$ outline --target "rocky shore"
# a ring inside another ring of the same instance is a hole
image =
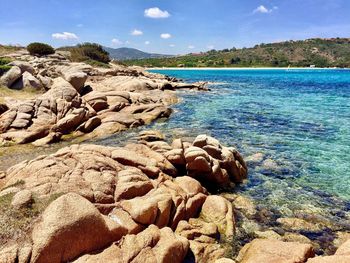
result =
[[[167,263],[171,262],[248,263],[341,263],[350,262],[350,233],[338,231],[337,225],[320,218],[284,217],[255,205],[255,201],[234,192],[236,187],[248,178],[248,166],[263,161],[271,170],[273,160],[266,160],[258,154],[244,158],[235,148],[222,145],[218,140],[207,135],[197,135],[194,139],[178,138],[167,140],[166,136],[157,131],[142,131],[135,142],[122,147],[115,147],[87,144],[74,144],[60,149],[55,153],[43,155],[19,163],[0,173],[0,263],[75,262],[152,262]],[[114,65],[109,68],[96,68],[83,63],[71,63],[62,53],[40,58],[18,53],[13,55],[12,67],[0,80],[6,87],[23,91],[34,90],[39,91],[30,98],[5,97],[0,103],[0,141],[4,150],[12,145],[30,143],[40,146],[77,137],[88,139],[105,136],[148,123],[159,118],[168,117],[171,113],[170,105],[177,101],[175,90],[180,89],[206,90],[202,83],[186,84],[161,75],[148,73],[139,68],[130,68]],[[310,238],[322,232],[328,232],[319,243]]]
[[[7,146],[18,144],[32,143],[36,145],[43,145],[59,141],[65,136],[70,138],[87,135],[86,137],[90,138],[112,134],[134,127],[149,123],[158,118],[168,117],[171,113],[170,104],[177,102],[174,90],[181,89],[190,89],[205,90],[204,83],[187,84],[179,82],[175,79],[156,74],[149,73],[140,68],[131,68],[110,64],[110,68],[96,68],[84,63],[73,63],[60,53],[39,58],[20,53],[10,55],[14,61],[10,63],[11,69],[0,78],[0,85],[15,90],[36,91],[43,94],[27,99],[19,99],[15,97],[4,97],[0,103],[0,145]]]

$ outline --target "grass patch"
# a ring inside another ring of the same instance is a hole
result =
[[[92,59],[85,61],[84,62],[94,67],[110,68],[110,65],[105,63],[94,60],[90,60]]]
[[[12,67],[10,66],[6,65],[11,62],[11,60],[6,58],[0,58],[0,76],[2,75]]]
[[[5,101],[4,97],[11,97],[16,99],[17,100],[28,99],[32,99],[43,93],[43,91],[34,89],[28,89],[16,90],[5,87],[0,85],[0,103],[5,103]]]
[[[6,55],[7,54],[12,53],[19,50],[23,49],[23,47],[14,46],[8,45],[0,45],[0,56]]]
[[[42,213],[51,202],[55,200],[63,194],[60,193],[54,194],[47,198],[41,199],[34,197],[34,201],[31,206],[24,208],[18,209],[11,206],[12,197],[16,194],[11,193],[4,196],[0,197],[0,247],[9,241],[14,240],[30,238],[29,236],[32,228],[35,221]]]

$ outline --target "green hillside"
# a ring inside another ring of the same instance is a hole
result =
[[[212,50],[204,53],[192,54],[170,58],[155,58],[136,60],[129,60],[123,62],[129,65],[136,65],[150,67],[286,67],[290,65],[292,67],[308,67],[311,65],[318,67],[350,67],[350,38],[343,38],[321,39],[318,38],[299,41],[288,41],[284,42],[258,45],[252,48],[248,48],[236,49],[236,48],[220,50],[221,51]]]

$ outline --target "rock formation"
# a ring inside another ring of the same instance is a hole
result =
[[[69,261],[84,262],[104,261],[113,262],[136,262],[147,257],[148,262],[182,262],[190,250],[198,262],[212,262],[224,256],[225,250],[217,241],[232,240],[236,227],[231,203],[222,197],[211,195],[196,179],[201,167],[193,165],[184,173],[172,164],[173,159],[165,152],[152,150],[146,143],[165,137],[160,134],[148,132],[140,134],[145,143],[131,144],[121,147],[107,147],[95,145],[74,145],[64,148],[53,154],[39,157],[30,161],[25,161],[8,169],[3,180],[5,183],[0,195],[12,197],[12,208],[29,209],[41,200],[47,200],[53,197],[58,197],[38,216],[30,233],[24,233],[21,240],[7,240],[2,254],[9,258],[15,255],[9,262],[16,262],[21,254],[29,250],[30,262],[65,262]],[[222,171],[230,170],[227,178],[233,182],[241,181],[247,176],[241,170],[229,169],[233,164],[246,167],[242,158],[234,159],[239,153],[230,148],[225,147],[212,137],[200,135],[191,143],[176,139],[171,145],[184,147],[182,155],[187,148],[195,147],[208,154],[208,159],[223,160],[216,163]],[[210,172],[204,177],[218,183],[216,187],[226,187],[226,182],[220,185],[216,173]],[[207,150],[205,141],[215,141],[217,149],[214,154]],[[230,160],[222,159],[220,151],[225,153],[231,149]],[[175,150],[168,144],[169,151]],[[192,155],[193,160],[198,157]]]
[[[111,134],[148,123],[158,118],[167,117],[171,114],[170,104],[178,101],[173,90],[185,88],[190,89],[204,89],[203,84],[187,84],[176,82],[172,79],[156,74],[149,73],[139,69],[129,68],[112,64],[107,68],[96,68],[83,63],[72,63],[59,53],[39,58],[28,56],[21,56],[11,63],[12,68],[0,78],[0,85],[13,89],[29,89],[42,90],[43,94],[32,99],[20,100],[13,98],[4,106],[0,106],[0,145],[24,144],[34,142],[35,145],[41,145],[59,141],[62,136],[71,133],[75,136],[81,136],[88,133],[88,138]]]

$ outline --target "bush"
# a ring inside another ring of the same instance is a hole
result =
[[[85,61],[91,61],[89,60],[97,61],[102,63],[106,63],[110,62],[109,53],[103,49],[104,48],[100,45],[95,43],[82,43],[84,44],[79,44],[75,47],[68,50],[71,52],[71,57],[72,61],[80,62]]]
[[[55,53],[55,50],[50,45],[42,43],[35,42],[30,44],[27,47],[28,52],[32,55],[39,55],[37,56],[47,55]]]
[[[9,59],[4,58],[0,58],[0,76],[2,75],[11,68],[11,66],[7,66],[7,64],[11,62]]]

